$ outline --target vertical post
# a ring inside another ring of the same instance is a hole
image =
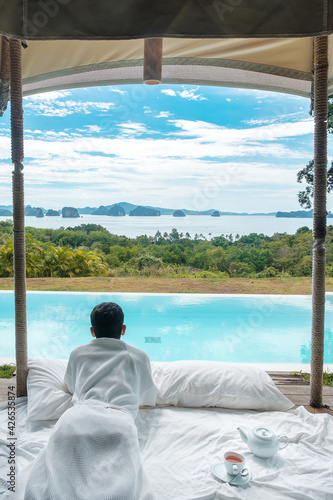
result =
[[[312,331],[310,405],[317,408],[322,406],[323,365],[324,355],[324,327],[325,305],[325,282],[326,260],[324,243],[326,234],[326,215],[327,169],[327,113],[328,107],[327,103],[328,83],[328,38],[324,37],[315,37],[314,46],[314,123],[315,127],[314,134],[314,189],[313,236],[314,240],[313,249],[312,294]]]
[[[144,68],[143,83],[150,85],[155,85],[161,83],[162,79],[162,46],[163,38],[149,38],[144,40]]]
[[[0,79],[0,116],[2,116],[7,108],[8,101],[9,97],[10,77],[10,68],[9,39],[4,36],[0,36],[1,42],[1,56]]]
[[[14,279],[15,313],[16,357],[16,396],[18,397],[27,395],[27,330],[26,307],[26,267],[25,244],[25,224],[24,201],[24,185],[23,166],[22,162],[24,157],[23,136],[23,116],[22,93],[21,58],[21,45],[20,40],[10,39],[10,67],[11,71],[10,80],[11,110],[11,127],[12,161],[14,168],[12,180],[13,182],[13,218],[14,248]]]

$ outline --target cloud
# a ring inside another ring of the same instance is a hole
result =
[[[161,92],[162,93],[169,96],[175,96],[177,95],[176,91],[175,91],[171,89],[165,89],[161,90]]]
[[[72,93],[68,91],[50,91],[48,92],[32,95],[24,98],[27,102],[31,101],[36,102],[41,102],[54,101],[68,96]]]
[[[198,86],[197,88],[190,90],[184,89],[184,90],[180,92],[180,91],[177,92],[179,96],[188,100],[197,100],[195,101],[202,100],[207,100],[207,98],[202,96],[201,94],[197,94],[195,93],[199,88]]]
[[[137,123],[127,122],[129,123],[118,124],[118,126],[122,129],[125,134],[140,134],[145,133],[148,131],[145,125],[141,123]]]
[[[183,90],[181,91],[176,91],[172,89],[165,89],[161,90],[161,93],[163,93],[166,95],[176,97],[174,96],[178,96],[184,99],[191,100],[199,101],[203,100],[207,100],[208,99],[201,94],[196,93],[199,88],[200,87],[198,87],[191,89],[186,89],[183,85]]]
[[[231,98],[226,98],[227,103],[228,102],[231,102]]]
[[[157,116],[156,114],[156,118],[169,118],[171,115],[172,114],[168,111],[161,111]]]
[[[86,128],[88,132],[97,133],[98,133],[102,130],[100,126],[94,125],[86,125],[85,128]]]
[[[109,111],[115,104],[111,102],[85,101],[63,100],[59,100],[66,98],[71,92],[62,92],[54,91],[48,93],[31,96],[25,98],[24,108],[31,114],[53,117],[55,116],[60,117],[76,114],[90,114],[94,111],[103,113]]]
[[[128,95],[128,92],[115,87],[113,87],[109,88],[110,93],[111,92],[120,93],[122,95]]]
[[[251,119],[249,120],[242,120],[242,122],[251,125],[261,125],[271,123],[275,120],[269,119]]]

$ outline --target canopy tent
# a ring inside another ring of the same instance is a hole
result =
[[[159,0],[48,0],[0,0],[0,33],[2,37],[0,68],[0,112],[5,110],[11,78],[12,158],[15,168],[13,175],[15,299],[16,315],[18,395],[25,395],[27,364],[25,290],[23,165],[22,83],[24,95],[79,86],[142,82],[143,74],[144,38],[163,38],[163,82],[168,83],[187,83],[249,87],[279,91],[314,97],[315,129],[314,233],[313,265],[313,299],[311,381],[311,405],[322,406],[323,340],[324,336],[325,272],[326,196],[327,139],[326,134],[327,104],[327,92],[333,92],[333,0],[208,0],[171,0],[166,2]]]

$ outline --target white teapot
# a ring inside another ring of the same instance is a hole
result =
[[[287,436],[282,436],[278,437],[269,429],[265,427],[260,426],[256,427],[247,433],[242,429],[238,428],[242,439],[249,447],[253,454],[261,458],[269,458],[273,456],[280,450],[284,448],[289,444],[289,440]]]

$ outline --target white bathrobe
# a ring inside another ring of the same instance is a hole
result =
[[[25,500],[153,500],[154,498],[142,468],[137,432],[134,420],[137,414],[139,405],[154,405],[157,392],[151,376],[150,360],[144,352],[117,339],[99,338],[77,348],[71,353],[65,377],[69,390],[73,395],[74,406],[65,412],[56,424],[45,449],[37,456],[28,480],[25,493]]]

